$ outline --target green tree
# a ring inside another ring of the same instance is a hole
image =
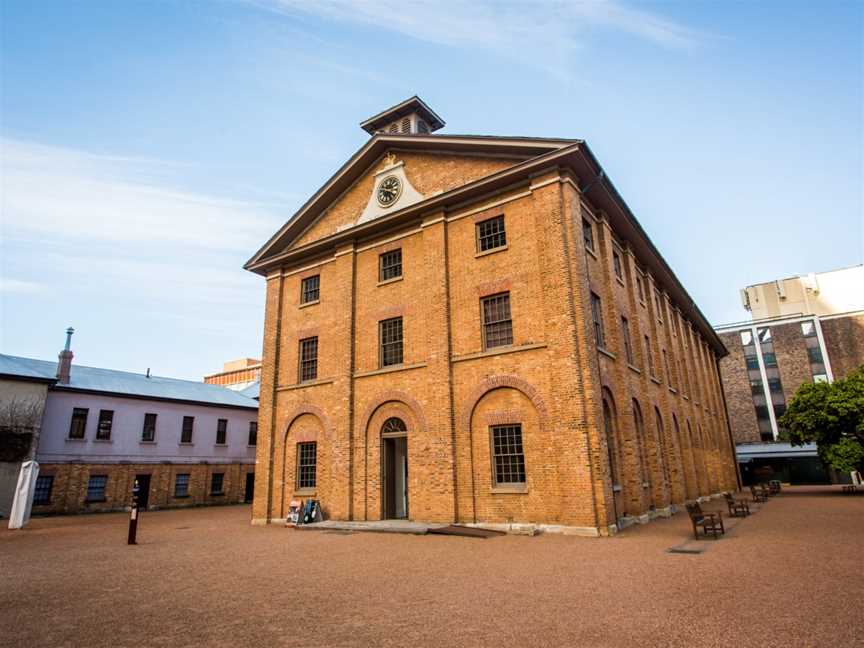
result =
[[[845,472],[864,469],[864,364],[843,378],[832,383],[809,383],[799,387],[789,404],[787,410],[777,423],[786,430],[785,437],[795,446],[815,441],[821,460],[839,471]]]

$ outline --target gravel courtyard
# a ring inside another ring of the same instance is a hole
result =
[[[321,646],[861,646],[864,629],[864,497],[840,495],[837,489],[786,489],[728,534],[699,554],[672,554],[666,550],[687,540],[690,522],[684,515],[629,529],[610,540],[555,536],[475,538],[297,531],[279,527],[251,527],[248,506],[143,513],[137,547],[126,546],[127,514],[112,514],[33,519],[27,531],[0,530],[0,623],[4,646],[260,645]]]

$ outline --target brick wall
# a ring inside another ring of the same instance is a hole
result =
[[[730,353],[720,361],[723,385],[725,390],[732,434],[736,443],[760,442],[761,438],[758,430],[757,421],[745,360],[743,348],[738,330],[721,333],[720,337]]]
[[[822,330],[835,379],[843,378],[851,371],[864,364],[864,314],[860,314],[821,320]]]
[[[246,473],[254,473],[255,465],[245,464],[102,464],[69,463],[55,464],[45,463],[40,465],[39,476],[53,476],[53,482],[49,504],[33,505],[33,514],[62,514],[100,512],[122,510],[131,504],[132,486],[137,475],[150,475],[149,509],[240,503],[245,501]],[[88,484],[91,476],[107,475],[104,501],[88,501]],[[176,474],[190,474],[188,496],[178,498],[175,493]],[[213,473],[224,473],[222,494],[213,494],[210,489]]]
[[[636,259],[625,243],[620,249],[626,273],[620,282],[612,271],[613,235],[601,213],[594,223],[598,249],[586,253],[582,238],[580,197],[573,181],[553,171],[525,185],[445,213],[430,214],[403,228],[282,269],[268,276],[254,522],[283,518],[292,498],[317,497],[330,518],[379,519],[382,514],[381,426],[390,416],[402,419],[407,426],[409,511],[411,519],[446,522],[537,522],[605,530],[621,516],[639,516],[691,497],[735,487],[736,472],[720,396],[716,357],[705,341],[673,310],[659,321],[652,298],[641,304],[635,292]],[[449,187],[501,168],[503,161],[399,153],[410,181],[422,192]],[[524,488],[503,488],[494,486],[489,426],[502,423],[521,424],[526,470]],[[510,294],[514,345],[483,351],[480,299],[505,290]],[[356,219],[373,191],[369,173],[302,236],[301,243],[319,238]],[[404,317],[404,365],[379,370],[378,321],[395,316]],[[617,414],[613,444],[623,466],[621,492],[613,492],[602,412],[602,393],[612,400]],[[502,214],[506,220],[507,247],[486,253],[476,251],[476,222]],[[315,440],[318,445],[317,488],[297,491],[297,443]],[[317,380],[298,384],[298,340],[313,335],[319,338]],[[382,284],[378,280],[378,255],[396,248],[402,249],[403,279]],[[592,290],[602,297],[608,349],[599,353],[594,343],[590,301]],[[301,280],[319,273],[322,293],[317,304],[300,305]],[[622,314],[630,319],[635,358],[629,367],[624,357],[619,324]],[[654,380],[644,368],[643,335],[652,336],[658,371]],[[673,389],[661,370],[660,349],[666,349],[683,389]],[[638,433],[634,421],[634,398],[644,423]],[[653,298],[654,279],[645,275],[646,291]],[[681,329],[670,329],[674,317],[678,317]]]

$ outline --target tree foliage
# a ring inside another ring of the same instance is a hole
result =
[[[786,413],[778,420],[779,425],[786,429],[786,438],[794,445],[816,442],[821,460],[836,469],[845,472],[864,468],[864,364],[843,378],[832,383],[813,383],[801,385],[789,403]]]
[[[13,397],[0,403],[0,461],[9,462],[16,462],[25,459],[30,453],[35,429],[39,426],[41,420],[43,407],[40,401]]]

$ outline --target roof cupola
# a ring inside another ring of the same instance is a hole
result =
[[[371,135],[380,134],[402,134],[421,135],[433,132],[443,127],[446,123],[416,95],[362,122],[360,126]]]

